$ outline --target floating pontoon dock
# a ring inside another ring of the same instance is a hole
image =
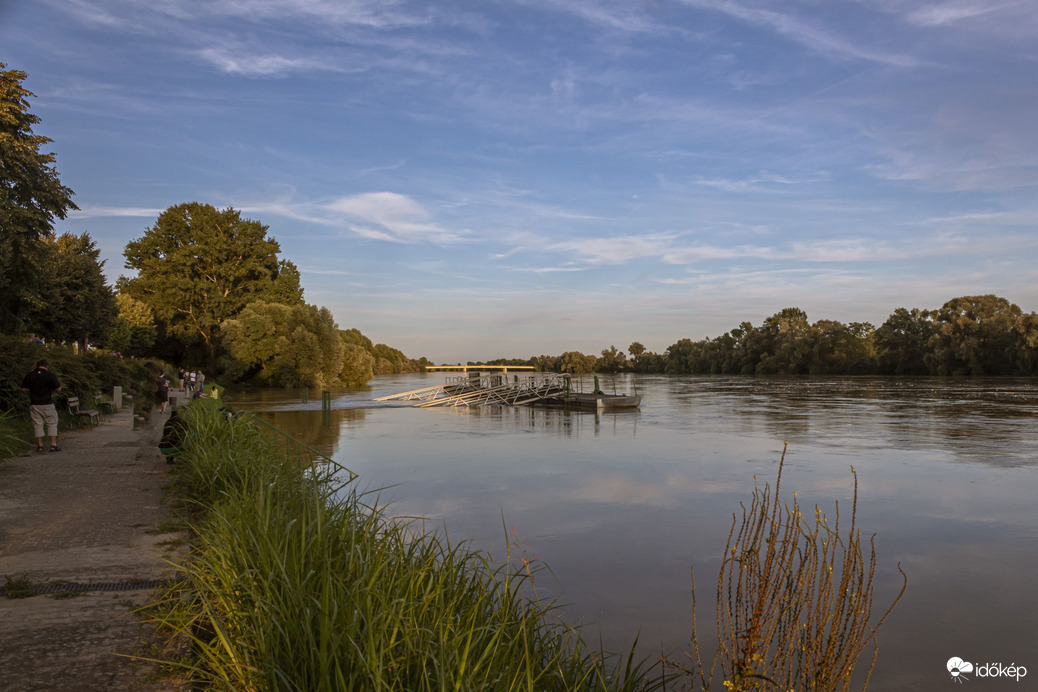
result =
[[[535,405],[592,410],[627,408],[637,408],[640,404],[640,395],[606,394],[597,389],[597,379],[594,393],[586,393],[575,391],[569,374],[546,373],[524,377],[513,376],[511,380],[505,375],[495,373],[469,372],[467,377],[449,377],[444,384],[422,388],[378,398],[374,401],[410,401],[417,407],[468,407],[490,405]]]

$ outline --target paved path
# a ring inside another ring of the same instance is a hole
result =
[[[156,534],[156,528],[171,515],[163,503],[163,488],[170,479],[170,467],[156,448],[165,416],[154,412],[147,426],[134,431],[131,410],[126,408],[113,415],[104,415],[99,426],[72,431],[59,437],[60,452],[31,455],[0,463],[0,587],[5,577],[30,579],[35,585],[63,581],[87,584],[158,580],[169,576],[167,560],[176,549],[169,542],[179,534]],[[130,610],[146,603],[153,593],[150,589],[130,591],[92,592],[61,598],[46,594],[20,599],[0,598],[0,690],[177,690],[176,684],[158,679],[154,667],[125,657],[154,651],[164,640]]]

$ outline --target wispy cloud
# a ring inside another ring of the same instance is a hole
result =
[[[155,218],[164,211],[164,209],[140,207],[89,206],[83,206],[77,211],[71,211],[68,216],[71,219],[80,219],[106,217],[148,217]]]
[[[307,18],[315,21],[380,29],[417,26],[430,23],[438,13],[427,7],[412,9],[403,0],[218,0],[202,7],[209,13],[237,17],[279,19],[292,18]]]
[[[740,179],[706,179],[700,178],[693,181],[695,185],[714,188],[730,192],[744,192],[752,190],[768,190],[773,191],[798,185],[821,182],[829,179],[829,175],[823,172],[809,178],[795,178],[765,171],[751,177]]]
[[[581,262],[594,266],[614,265],[645,257],[657,257],[665,253],[672,243],[675,236],[668,234],[648,234],[601,238],[587,238],[576,241],[566,241],[549,245],[547,249],[551,251],[570,253],[577,257]]]
[[[147,23],[139,20],[134,12],[129,12],[131,8],[122,3],[100,3],[89,0],[42,0],[75,17],[80,21],[89,25],[98,25],[109,29],[138,32],[147,30]]]
[[[645,14],[639,11],[642,4],[625,0],[616,1],[582,0],[519,0],[527,4],[536,5],[571,14],[598,26],[621,32],[653,32],[671,30],[653,21]]]
[[[791,14],[753,7],[729,0],[680,0],[687,6],[724,13],[738,19],[773,31],[816,52],[827,55],[898,66],[916,66],[921,62],[910,55],[875,50],[858,44],[835,31],[803,20]]]
[[[400,243],[424,242],[443,243],[454,243],[463,239],[464,233],[449,230],[429,221],[430,213],[419,203],[410,197],[392,192],[373,192],[339,198],[323,206],[326,210],[343,217],[349,228],[361,237]]]
[[[927,5],[909,13],[906,18],[909,22],[916,25],[933,27],[946,25],[993,12],[997,12],[1008,7],[1021,4],[1020,2],[1000,3],[955,0]]]
[[[549,267],[523,267],[515,268],[513,271],[541,274],[572,272],[578,272],[587,271],[589,267],[559,266],[553,266]]]
[[[746,245],[732,246],[717,246],[703,245],[675,249],[663,255],[663,261],[669,264],[683,265],[712,260],[735,259],[752,259],[791,262],[831,262],[835,263],[888,261],[907,257],[907,251],[895,248],[886,243],[863,239],[847,239],[795,242],[779,247]]]
[[[223,46],[201,49],[195,54],[224,73],[248,76],[272,76],[283,75],[295,71],[321,69],[333,69],[332,67],[312,58],[294,58],[272,53],[264,54],[253,53],[246,50],[235,49]]]

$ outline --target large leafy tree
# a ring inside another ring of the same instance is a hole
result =
[[[46,283],[37,291],[41,302],[32,312],[32,325],[34,331],[54,341],[75,342],[84,350],[92,340],[104,341],[115,324],[118,314],[118,308],[114,292],[103,273],[104,260],[100,260],[100,252],[88,232],[81,235],[65,233],[53,240],[47,239],[42,241],[46,251],[45,264],[40,273]]]
[[[763,351],[756,369],[756,374],[806,374],[809,368],[812,344],[809,321],[806,313],[801,308],[785,308],[766,319],[762,325],[756,332],[766,346]]]
[[[38,292],[42,282],[42,271],[47,250],[39,241],[51,235],[54,217],[63,219],[69,210],[77,208],[71,200],[73,191],[62,185],[54,165],[54,154],[41,152],[41,147],[53,140],[33,133],[32,127],[41,121],[30,112],[28,98],[36,96],[21,85],[27,73],[16,70],[7,70],[5,63],[0,63],[0,331],[11,332],[18,330],[33,308],[42,305]]]
[[[347,330],[339,330],[340,339],[343,345],[342,365],[339,375],[341,383],[348,386],[357,386],[365,384],[374,377],[375,358],[372,353],[375,345],[355,327]]]
[[[107,342],[108,348],[128,356],[144,357],[151,354],[156,340],[156,327],[151,309],[143,303],[134,299],[126,294],[121,293],[116,297],[118,308],[118,317]]]
[[[375,358],[366,350],[360,346],[350,343],[343,343],[342,365],[339,374],[339,379],[342,384],[348,386],[358,386],[366,384],[374,377]]]
[[[626,354],[618,349],[612,344],[608,349],[603,350],[601,356],[597,360],[595,369],[600,372],[615,373],[627,369],[627,361]]]
[[[192,202],[173,206],[164,211],[142,237],[129,243],[125,249],[126,267],[137,271],[136,277],[122,280],[121,288],[132,297],[150,307],[166,333],[189,343],[193,340],[204,344],[210,367],[214,364],[223,323],[239,314],[249,303],[257,301],[301,304],[298,271],[292,263],[278,258],[280,247],[276,240],[267,236],[268,227],[257,221],[245,219],[233,207],[220,210],[208,204]]]
[[[934,320],[934,313],[928,310],[910,309],[899,306],[875,332],[879,371],[884,374],[907,375],[926,375],[929,371],[926,362],[931,346],[931,340],[938,328]]]
[[[985,295],[959,297],[946,302],[936,313],[936,325],[929,362],[938,375],[1012,375],[1023,343],[1020,327],[1023,314],[1021,309],[1004,298],[989,294]]]
[[[236,318],[225,322],[225,336],[229,353],[246,370],[239,374],[270,384],[284,386],[324,386],[332,384],[338,379],[342,364],[343,349],[337,326],[327,308],[304,304],[289,306],[281,304],[254,302],[245,307]]]
[[[413,372],[419,369],[415,363],[399,350],[382,343],[378,343],[373,346],[370,351],[375,360],[374,370],[376,375]]]

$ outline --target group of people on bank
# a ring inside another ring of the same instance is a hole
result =
[[[33,370],[25,375],[19,387],[30,396],[30,416],[33,426],[37,453],[44,453],[44,437],[50,437],[49,452],[61,451],[57,444],[58,426],[58,415],[54,400],[54,394],[61,391],[61,385],[56,375],[49,370],[48,360],[40,359]],[[178,386],[190,399],[203,396],[205,374],[199,370],[188,372],[181,368],[178,372]],[[169,400],[170,380],[163,371],[154,381],[153,392],[161,413],[166,413]]]
[[[205,376],[201,370],[191,371],[186,371],[182,368],[177,371],[178,388],[186,394],[187,398],[191,399],[203,396]],[[163,371],[156,379],[153,390],[156,397],[156,401],[160,406],[160,413],[165,413],[168,405],[169,398],[170,380]]]

